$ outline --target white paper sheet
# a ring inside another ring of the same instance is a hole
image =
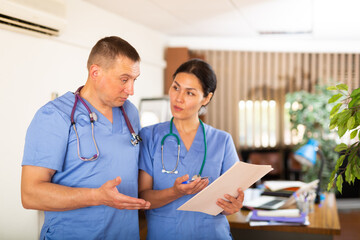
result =
[[[299,188],[307,184],[305,182],[297,181],[282,181],[278,180],[280,181],[265,181],[264,183],[265,187],[271,190],[272,191],[276,191],[289,188]]]
[[[273,169],[270,165],[258,165],[241,162],[237,162],[227,171],[221,176],[212,183],[181,206],[177,210],[202,212],[215,216],[224,210],[217,205],[216,206],[217,199],[221,198],[225,199],[224,197],[225,193],[235,197],[239,196],[238,195],[237,189],[240,188],[244,191],[261,178]]]

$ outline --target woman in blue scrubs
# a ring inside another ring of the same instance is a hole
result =
[[[215,92],[217,79],[210,65],[200,59],[193,59],[181,65],[173,76],[174,80],[169,90],[170,101],[173,118],[170,122],[166,122],[143,128],[140,133],[143,140],[140,150],[139,196],[151,203],[150,210],[145,211],[148,227],[147,239],[232,239],[228,222],[225,215],[232,214],[240,210],[244,196],[243,191],[238,190],[238,196],[225,195],[223,199],[218,199],[217,205],[224,209],[222,213],[216,216],[198,212],[181,211],[175,210],[225,172],[239,160],[231,135],[203,123],[199,120],[198,111],[209,103]],[[180,153],[178,156],[178,143],[175,136],[163,137],[171,132],[180,138]],[[194,181],[186,184],[182,183],[196,177],[201,172],[201,177],[210,177],[206,179],[198,178]],[[205,153],[206,159],[202,169]],[[161,148],[162,142],[164,147],[162,152]],[[207,146],[207,151],[205,151],[205,142]]]

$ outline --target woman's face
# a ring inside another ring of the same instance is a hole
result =
[[[198,112],[201,106],[205,105],[211,100],[212,93],[208,94],[208,96],[204,98],[204,93],[199,79],[195,75],[187,73],[178,73],[175,78],[169,90],[170,101],[172,114],[175,119],[179,119],[184,120],[194,118],[198,118]]]

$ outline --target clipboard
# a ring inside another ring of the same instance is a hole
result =
[[[176,210],[201,212],[215,216],[222,212],[224,210],[216,204],[218,198],[224,198],[225,193],[235,197],[239,196],[238,195],[237,189],[240,188],[244,191],[261,178],[273,169],[270,165],[261,165],[251,164],[239,161],[230,168],[222,175],[218,178],[212,183],[182,205]]]

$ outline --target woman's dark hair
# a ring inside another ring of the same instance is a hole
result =
[[[204,93],[204,97],[207,97],[209,93],[214,93],[216,89],[217,81],[216,76],[212,68],[209,64],[204,61],[200,59],[192,59],[184,63],[177,69],[173,75],[173,79],[175,79],[176,75],[179,73],[187,73],[195,75],[200,81],[201,86]]]

